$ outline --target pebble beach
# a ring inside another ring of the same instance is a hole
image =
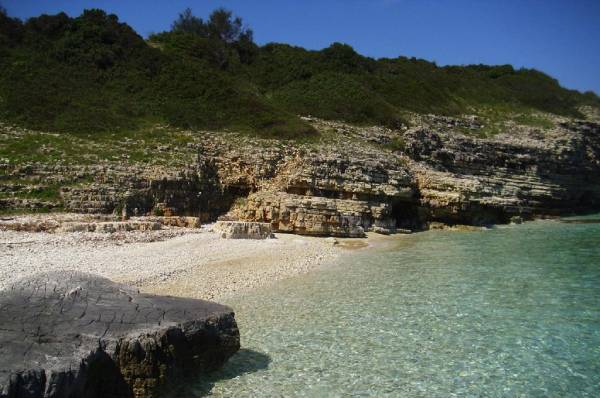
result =
[[[157,230],[108,233],[86,232],[34,232],[7,230],[0,230],[0,289],[4,289],[17,280],[39,272],[57,270],[76,270],[101,275],[115,281],[138,287],[143,292],[216,300],[291,276],[317,269],[332,260],[342,252],[341,245],[336,247],[330,239],[281,234],[276,234],[273,239],[260,240],[238,239],[224,239],[208,225],[201,228],[180,228]]]

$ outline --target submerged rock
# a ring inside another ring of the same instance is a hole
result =
[[[171,383],[191,373],[213,370],[221,366],[240,346],[239,333],[232,310],[228,307],[207,301],[145,294],[103,278],[87,274],[65,271],[40,274],[20,281],[0,293],[0,397],[155,397]]]

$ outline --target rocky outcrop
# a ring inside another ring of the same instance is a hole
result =
[[[97,213],[112,213],[125,217],[149,214],[188,216],[195,216],[207,221],[227,210],[236,196],[223,190],[219,182],[214,180],[215,176],[209,165],[197,164],[183,170],[155,170],[135,167],[125,168],[114,168],[106,172],[93,183],[74,187],[64,187],[61,191],[65,208],[71,212],[92,214]]]
[[[416,193],[414,180],[403,156],[386,151],[382,157],[382,149],[375,146],[345,145],[335,142],[315,146],[283,147],[274,170],[257,166],[258,170],[270,170],[270,176],[256,176],[248,181],[259,180],[252,187],[253,192],[234,212],[234,216],[244,221],[263,222],[270,223],[275,231],[296,233],[305,235],[363,237],[366,231],[373,230],[384,233],[394,232],[397,228],[413,226],[415,219],[407,216],[400,225],[396,221],[396,213],[412,212]],[[235,162],[250,163],[251,159],[240,161],[242,153],[238,152],[233,160],[226,153],[216,157],[216,165],[221,170],[220,164],[226,164],[229,171]],[[260,162],[261,157],[257,157],[255,162]]]
[[[55,202],[51,201],[37,199],[19,198],[5,198],[0,200],[0,210],[6,209],[7,210],[17,210],[25,212],[29,212],[48,211],[57,210],[61,208],[61,206]]]
[[[600,125],[588,123],[568,123],[552,135],[534,138],[505,136],[485,140],[435,132],[423,129],[411,131],[405,135],[407,155],[412,159],[410,167],[415,176],[419,197],[419,205],[424,209],[426,219],[453,223],[478,225],[507,222],[514,216],[530,218],[536,215],[557,215],[562,213],[591,210],[600,206]]]
[[[71,272],[58,272],[39,275],[19,282],[0,293],[0,397],[28,398],[41,397],[157,397],[170,384],[187,375],[217,369],[240,347],[239,334],[232,310],[227,307],[206,301],[148,295],[99,277]]]
[[[87,232],[110,233],[137,231],[158,231],[164,229],[195,228],[202,227],[198,217],[169,216],[150,216],[134,217],[127,220],[121,220],[112,215],[65,213],[54,213],[50,214],[42,214],[19,217],[0,217],[0,230],[7,230],[37,232]]]
[[[145,231],[158,230],[162,228],[162,225],[158,222],[146,222],[135,221],[131,222],[99,222],[95,223],[77,222],[67,222],[62,224],[57,230],[59,232],[88,232],[111,233],[119,232],[140,231]]]
[[[367,147],[358,152],[351,145],[300,154],[300,160],[294,160],[294,167],[281,167],[277,178],[285,183],[273,190],[254,193],[238,212],[240,219],[269,222],[279,231],[314,235],[361,236],[366,231],[389,233],[397,230],[426,228],[430,221],[451,224],[485,225],[508,222],[512,219],[590,210],[600,206],[600,125],[583,122],[568,122],[544,134],[535,130],[523,130],[523,136],[507,134],[488,139],[466,136],[457,132],[420,128],[407,131],[395,138],[403,143],[401,153],[391,153],[381,148],[377,152]],[[385,143],[393,140],[378,130],[375,139]],[[468,128],[478,128],[476,122]]]
[[[367,202],[319,197],[313,197],[282,193],[259,192],[250,196],[246,205],[240,211],[241,218],[247,220],[254,220],[271,223],[277,231],[294,233],[306,235],[329,236],[365,237],[365,225],[369,225],[373,214]]]
[[[191,135],[187,138],[198,140],[181,149],[197,151],[184,167],[105,166],[70,169],[66,165],[50,170],[39,165],[21,167],[12,171],[17,178],[40,176],[34,180],[39,185],[45,180],[59,185],[64,207],[74,212],[109,213],[126,218],[135,215],[195,216],[202,222],[213,221],[227,212],[230,220],[269,223],[274,231],[313,235],[362,236],[368,231],[387,233],[427,228],[430,222],[478,225],[508,222],[513,219],[591,210],[600,208],[600,124],[554,119],[555,126],[549,129],[539,129],[513,123],[506,126],[506,133],[487,138],[479,138],[483,124],[475,117],[457,118],[421,115],[414,123],[420,126],[406,131],[392,130],[379,127],[354,127],[339,123],[309,119],[323,134],[320,142],[300,143],[255,139],[230,133]],[[64,174],[76,176],[76,185],[63,184]],[[10,193],[25,192],[20,183],[14,183]],[[93,174],[94,182],[81,182]]]
[[[217,221],[214,226],[214,230],[220,234],[223,239],[254,239],[259,240],[272,238],[273,234],[271,224],[267,223],[251,222],[227,221]]]

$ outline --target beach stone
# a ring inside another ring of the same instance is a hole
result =
[[[208,301],[142,294],[136,290],[101,277],[78,272],[61,271],[39,274],[23,279],[0,292],[0,398],[41,397],[157,397],[170,385],[185,376],[218,368],[240,348],[239,332],[231,308]]]
[[[222,238],[229,239],[265,239],[272,238],[273,236],[272,228],[270,223],[250,222],[228,221],[219,221],[215,223],[214,230],[220,233]]]
[[[510,218],[510,222],[513,224],[522,224],[523,222],[523,218],[519,216],[513,216]]]

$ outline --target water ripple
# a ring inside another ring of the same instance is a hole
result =
[[[600,224],[541,221],[473,233],[436,231],[404,237],[394,249],[355,253],[330,269],[285,281],[272,288],[251,292],[228,303],[236,309],[244,347],[269,358],[268,364],[248,372],[235,370],[245,362],[234,358],[223,370],[195,387],[214,396],[257,397],[373,396],[446,397],[600,397]]]

